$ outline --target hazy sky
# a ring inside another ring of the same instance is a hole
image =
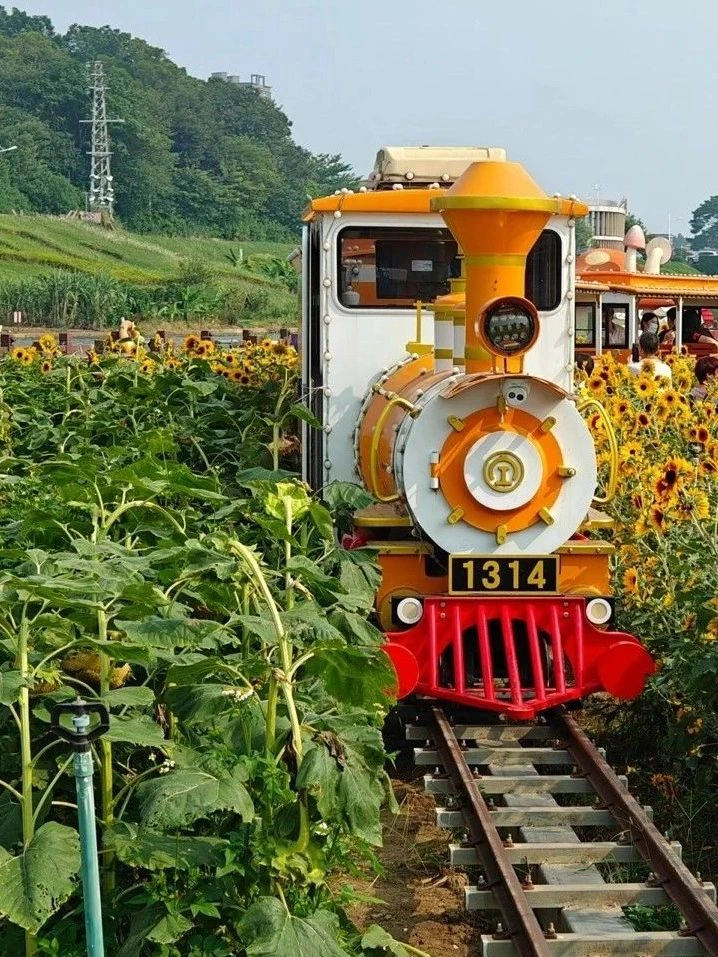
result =
[[[20,9],[48,15],[63,33],[70,24],[110,25],[139,36],[162,49],[192,75],[205,78],[213,71],[266,74],[276,102],[293,122],[296,141],[315,152],[340,153],[360,174],[370,171],[377,148],[385,144],[492,145],[507,147],[510,158],[522,161],[547,192],[629,199],[630,208],[655,231],[687,232],[691,210],[718,190],[718,128],[715,92],[718,87],[718,3],[714,0],[542,0],[448,0],[252,0],[15,0]]]

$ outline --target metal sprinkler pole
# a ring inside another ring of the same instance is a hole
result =
[[[57,736],[71,744],[74,752],[73,761],[77,798],[81,852],[81,865],[87,957],[104,957],[104,946],[94,799],[91,743],[109,730],[109,714],[107,708],[99,702],[86,702],[79,697],[73,702],[58,703],[52,710],[51,725]],[[73,729],[61,724],[61,716],[67,712],[71,715]],[[90,717],[92,713],[98,714],[99,722],[90,730]]]

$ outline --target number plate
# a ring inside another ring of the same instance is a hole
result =
[[[502,557],[491,558],[484,556],[457,554],[451,554],[449,564],[449,593],[457,595],[464,594],[553,594],[557,593],[558,577],[558,556]]]

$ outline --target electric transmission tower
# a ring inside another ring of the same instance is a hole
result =
[[[92,102],[91,119],[80,122],[91,124],[91,161],[90,184],[88,197],[90,211],[104,213],[111,218],[113,213],[114,197],[113,177],[111,173],[111,155],[108,130],[109,123],[123,123],[123,119],[108,119],[106,108],[106,79],[102,62],[95,60],[90,78],[92,82]]]

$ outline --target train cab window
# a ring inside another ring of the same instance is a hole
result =
[[[604,304],[602,308],[602,333],[604,349],[628,349],[628,306],[624,304]]]
[[[338,242],[339,297],[342,304],[349,308],[411,308],[418,300],[427,303],[450,291],[449,279],[460,276],[457,244],[447,229],[435,228],[359,228],[349,227],[340,232]]]
[[[532,248],[527,258],[525,277],[525,296],[541,311],[549,311],[557,308],[561,300],[562,256],[561,236],[553,230],[544,230]]]
[[[592,347],[596,345],[595,327],[596,325],[596,303],[585,303],[577,302],[575,308],[575,342],[578,347],[587,346]]]

